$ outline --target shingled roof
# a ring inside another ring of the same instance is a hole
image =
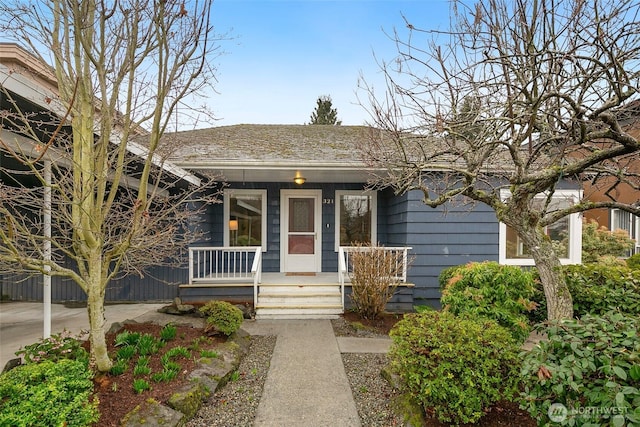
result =
[[[362,165],[358,147],[368,138],[372,129],[364,126],[300,125],[273,125],[241,124],[167,134],[163,137],[165,143],[171,144],[174,149],[170,157],[171,161],[183,166],[196,168],[229,163],[258,164],[264,165],[294,163],[298,165],[337,164]]]

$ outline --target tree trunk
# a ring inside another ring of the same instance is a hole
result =
[[[91,269],[91,273],[95,275],[89,277],[90,282],[87,287],[88,291],[88,303],[87,307],[90,327],[90,338],[91,358],[95,361],[97,369],[101,372],[106,372],[111,369],[112,363],[108,355],[105,330],[104,301],[104,292],[99,273],[95,269]]]
[[[528,247],[534,260],[544,292],[547,304],[547,316],[548,320],[556,320],[573,318],[573,302],[564,276],[559,258],[553,247],[549,238],[537,227],[533,227],[528,229],[516,230],[526,246]]]

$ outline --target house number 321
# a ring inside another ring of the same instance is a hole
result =
[[[334,199],[326,198],[324,199],[323,200],[323,204],[334,204]]]

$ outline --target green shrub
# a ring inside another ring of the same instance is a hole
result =
[[[349,260],[352,265],[352,270],[350,274],[351,286],[352,291],[350,297],[355,311],[365,319],[377,319],[385,310],[386,304],[391,300],[400,281],[399,277],[403,275],[404,261],[404,253],[399,251],[391,252],[381,248],[363,244],[357,244],[354,250],[349,252]]]
[[[582,235],[582,262],[586,264],[591,263],[597,263],[600,257],[607,256],[619,257],[625,256],[634,245],[634,241],[629,238],[628,232],[621,230],[610,231],[605,227],[600,227],[596,221],[592,220],[588,222],[583,222]]]
[[[567,417],[563,420],[553,420],[565,425],[611,425],[616,426],[640,424],[640,322],[638,318],[610,312],[600,316],[585,315],[579,320],[567,320],[552,324],[544,330],[548,335],[548,341],[543,341],[524,357],[522,372],[524,391],[521,395],[521,407],[526,410],[544,426],[549,422],[551,404],[563,404],[567,411]]]
[[[640,270],[631,270],[625,267],[614,267],[597,264],[573,265],[563,267],[566,282],[573,300],[574,316],[580,317],[586,314],[597,315],[613,310],[630,315],[640,315]],[[540,310],[546,310],[546,302],[540,289],[535,300],[541,305]]]
[[[88,354],[82,346],[82,341],[76,337],[72,336],[71,331],[65,330],[58,334],[53,334],[50,338],[42,339],[39,342],[29,345],[15,353],[18,356],[24,356],[25,363],[38,363],[47,360],[55,362],[62,359],[83,360],[88,359]]]
[[[463,265],[454,265],[456,266],[445,267],[440,273],[438,277],[439,281],[440,290],[443,291],[449,282],[451,278],[458,275],[458,270],[464,267]]]
[[[637,253],[633,255],[626,259],[626,263],[628,267],[629,268],[633,270],[640,270],[640,253]]]
[[[532,273],[515,266],[500,265],[495,262],[484,262],[480,263],[472,263],[453,269],[448,269],[444,272],[449,277],[442,292],[441,302],[445,310],[457,314],[464,314],[474,317],[482,316],[493,320],[510,331],[515,339],[520,342],[524,342],[529,335],[530,329],[526,312],[533,310],[537,305],[530,300],[534,295],[534,281]]]
[[[215,300],[207,303],[207,304],[200,308],[200,312],[204,314],[206,318],[205,332],[212,332],[216,333],[220,332],[228,336],[237,331],[240,327],[243,321],[243,314],[241,310],[228,302]]]
[[[0,376],[0,426],[86,426],[96,422],[99,418],[97,402],[89,400],[93,389],[92,374],[85,361],[63,359],[57,362],[46,360],[40,363],[20,366]]]
[[[432,411],[440,421],[458,423],[474,423],[483,415],[483,411],[496,402],[514,396],[517,387],[519,367],[518,346],[507,330],[488,319],[474,319],[456,316],[448,312],[428,312],[407,314],[389,333],[393,341],[389,354],[392,370],[398,374],[411,397],[427,411]]]

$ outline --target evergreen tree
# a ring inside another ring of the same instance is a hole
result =
[[[337,109],[332,108],[332,101],[330,96],[320,96],[317,100],[316,110],[312,113],[310,118],[311,120],[309,124],[316,125],[316,124],[323,125],[341,125],[341,121],[337,121]]]

